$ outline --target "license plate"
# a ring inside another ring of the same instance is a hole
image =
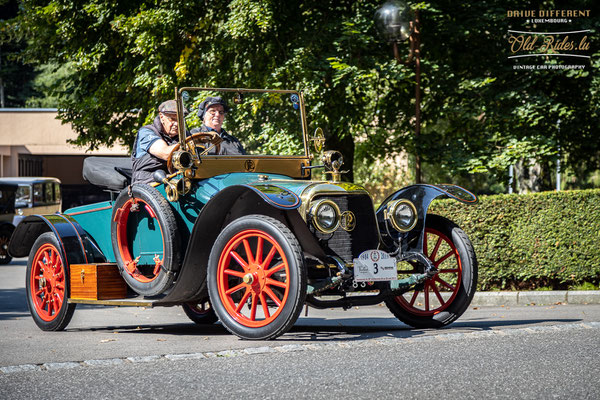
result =
[[[398,279],[397,274],[396,259],[385,252],[380,250],[367,250],[359,255],[359,257],[353,260],[354,264],[354,279],[356,282],[379,281],[392,281]]]

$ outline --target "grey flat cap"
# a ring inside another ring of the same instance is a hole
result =
[[[160,113],[169,114],[177,114],[177,102],[174,100],[167,100],[159,105],[158,110]],[[184,107],[184,115],[188,114],[187,110]]]

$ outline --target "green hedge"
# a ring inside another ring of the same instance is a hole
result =
[[[453,220],[468,234],[474,245],[479,263],[479,290],[500,289],[533,289],[542,287],[556,289],[564,289],[587,282],[597,286],[600,279],[600,190],[596,190],[549,192],[520,195],[515,194],[505,195],[481,196],[478,205],[470,206],[451,200],[434,201],[429,212],[443,215]]]

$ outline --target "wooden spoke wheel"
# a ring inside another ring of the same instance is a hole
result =
[[[126,188],[118,196],[113,206],[113,212],[111,222],[111,238],[117,264],[122,276],[126,282],[136,293],[148,296],[153,296],[161,294],[170,289],[181,262],[181,241],[174,214],[170,205],[157,189],[145,184],[132,185],[130,191]]]
[[[41,235],[34,244],[30,253],[26,273],[26,289],[28,305],[34,321],[44,331],[56,331],[64,329],[69,323],[76,306],[68,303],[69,289],[68,266],[63,257],[60,244],[53,233],[49,232]]]
[[[228,330],[244,339],[267,339],[276,337],[286,332],[295,322],[301,310],[306,293],[306,276],[301,249],[295,237],[285,225],[275,219],[260,215],[251,215],[237,219],[225,228],[216,241],[210,256],[208,282],[211,301],[220,320]]]
[[[423,252],[433,263],[438,270],[437,274],[432,278],[417,286],[413,290],[386,300],[386,304],[392,313],[402,321],[412,326],[425,328],[432,327],[441,327],[454,321],[464,312],[470,303],[475,292],[477,277],[477,263],[472,245],[465,233],[452,222],[442,217],[435,215],[428,215],[426,221]],[[423,266],[416,264],[411,264],[412,268],[400,272],[408,275],[423,272]]]

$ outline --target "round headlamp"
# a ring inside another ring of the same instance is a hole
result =
[[[400,232],[407,232],[414,228],[417,222],[417,212],[416,208],[412,202],[405,199],[393,200],[388,205],[388,216],[393,228]]]
[[[340,211],[338,206],[332,200],[323,199],[314,203],[310,208],[309,215],[316,229],[324,233],[330,233],[334,231],[338,228],[340,221]]]

